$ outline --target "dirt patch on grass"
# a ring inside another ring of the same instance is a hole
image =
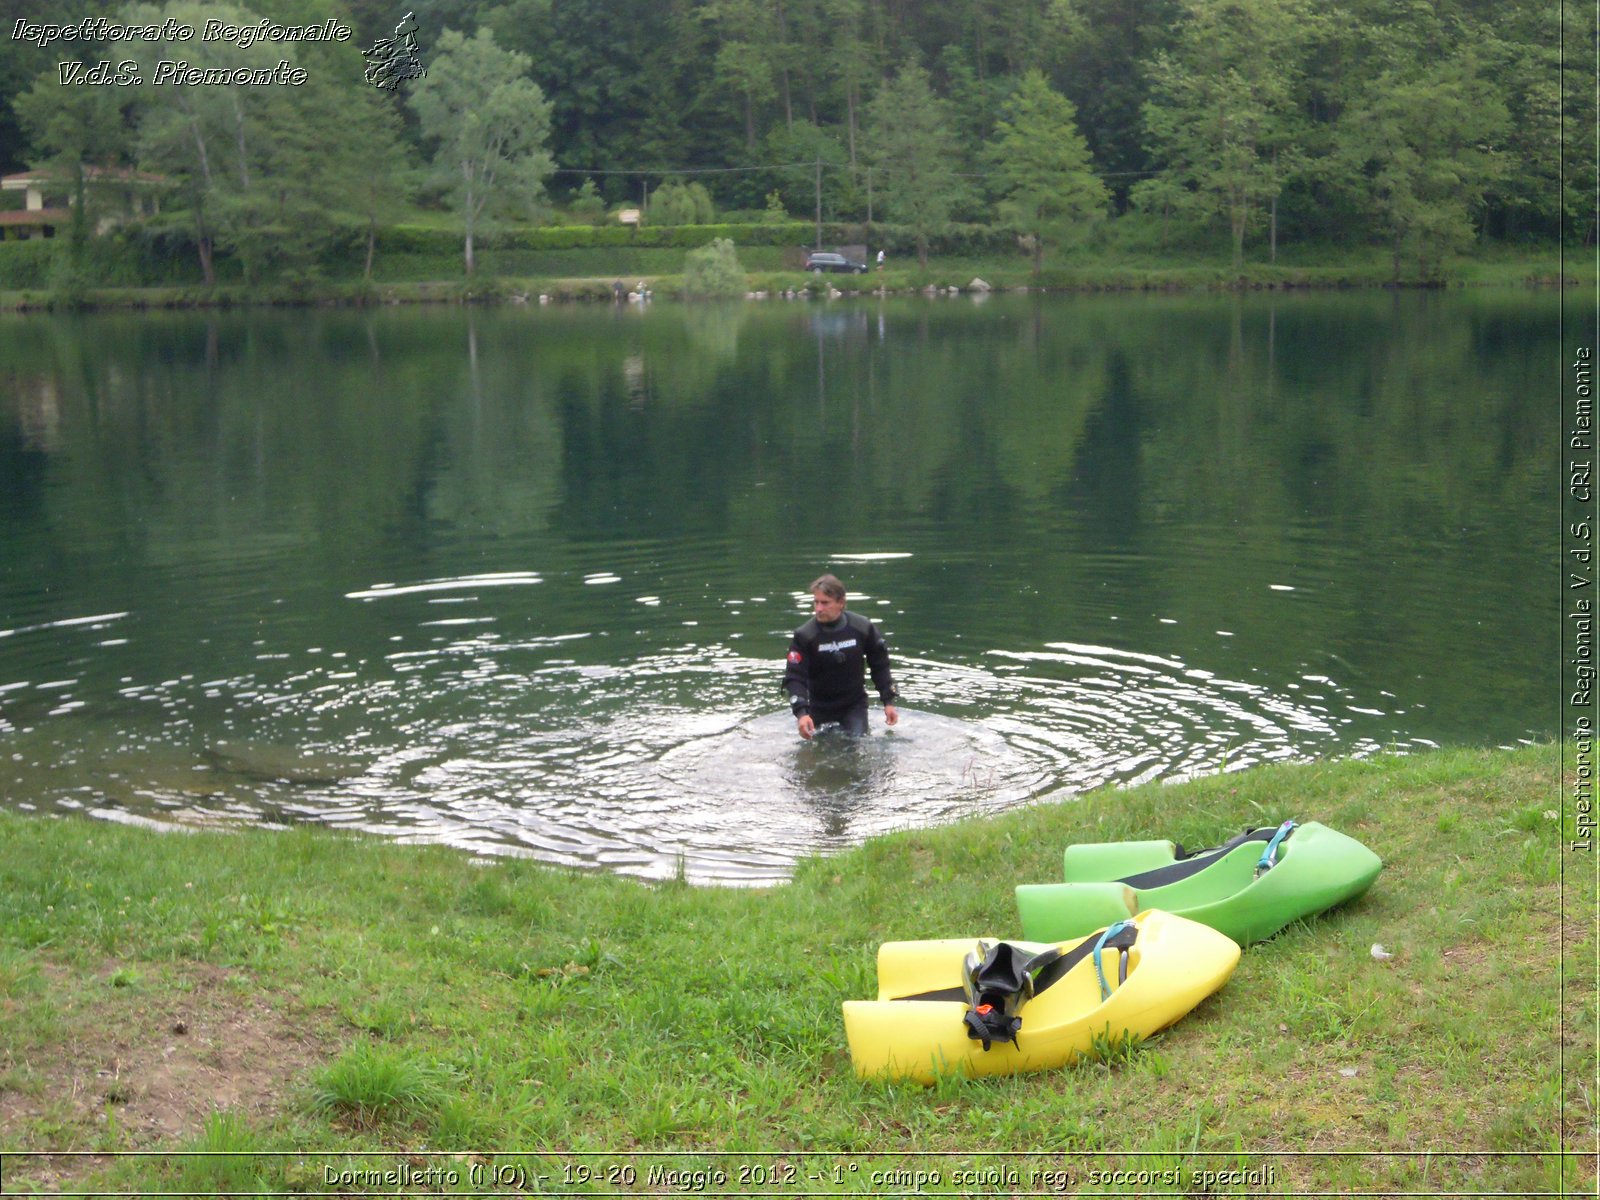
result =
[[[199,1134],[213,1111],[233,1110],[254,1124],[287,1105],[290,1089],[309,1067],[328,1058],[331,1039],[319,1035],[309,1020],[262,991],[248,973],[200,964],[119,964],[87,972],[51,965],[42,966],[57,1036],[9,1046],[0,1059],[0,1144],[11,1150],[137,1150],[179,1148]],[[42,1157],[8,1161],[7,1184],[30,1182],[48,1189],[95,1169],[102,1159]]]

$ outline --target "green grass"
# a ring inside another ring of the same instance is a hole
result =
[[[924,269],[908,254],[892,255],[886,271],[816,277],[797,269],[801,247],[743,246],[737,251],[753,292],[835,288],[846,293],[964,288],[977,276],[998,289],[1039,288],[1058,291],[1213,291],[1241,289],[1383,287],[1393,284],[1392,262],[1382,247],[1287,243],[1270,264],[1262,247],[1252,247],[1243,266],[1234,267],[1226,247],[1197,248],[1114,238],[1105,243],[1052,252],[1037,276],[1029,259],[1020,255],[935,255]],[[610,300],[612,282],[646,279],[661,297],[679,295],[686,250],[619,246],[555,250],[479,250],[477,275],[467,280],[459,251],[387,251],[377,255],[371,282],[363,281],[358,260],[324,266],[302,278],[250,286],[228,279],[211,289],[200,284],[193,270],[180,267],[172,276],[194,275],[192,283],[139,287],[100,286],[89,289],[82,302],[95,308],[155,308],[330,303],[412,303],[525,300],[544,294],[560,300]],[[1595,285],[1597,263],[1592,250],[1572,248],[1563,256],[1558,246],[1489,244],[1447,263],[1443,275],[1447,286]],[[10,283],[32,286],[0,288],[0,311],[47,309],[59,299],[47,284],[48,269],[37,263],[32,271],[11,270]],[[1419,283],[1405,267],[1401,282],[1409,287]]]
[[[440,1106],[449,1072],[433,1065],[421,1063],[392,1047],[362,1041],[317,1074],[312,1087],[312,1108],[334,1118],[349,1118],[362,1125],[420,1115]]]
[[[1549,1153],[1594,1144],[1594,864],[1562,847],[1573,832],[1553,747],[1259,768],[1176,785],[1103,792],[979,821],[880,838],[839,857],[804,861],[790,885],[766,890],[702,889],[557,870],[517,859],[484,865],[444,848],[409,848],[315,830],[169,836],[93,821],[0,815],[0,1149],[158,1149],[209,1153],[54,1163],[76,1190],[323,1190],[324,1152],[352,1152],[336,1164],[393,1168],[395,1149],[455,1155],[499,1151],[506,1170],[599,1171],[578,1190],[606,1190],[603,1172],[663,1162],[680,1171],[776,1164],[823,1170],[822,1191],[869,1192],[871,1175],[908,1170],[1070,1169],[1087,1193],[1123,1191],[1085,1171],[1275,1170],[1271,1184],[1215,1182],[1211,1192],[1540,1190],[1593,1186],[1593,1162]],[[1095,1055],[1056,1072],[919,1087],[856,1080],[844,1044],[839,1002],[873,994],[875,948],[887,939],[1014,934],[1013,884],[1057,876],[1064,843],[1160,835],[1198,846],[1282,815],[1325,821],[1380,850],[1387,867],[1366,897],[1248,949],[1228,986],[1172,1029],[1143,1043],[1107,1036]],[[69,1076],[94,1089],[93,1049],[201,1005],[231,1016],[236,1038],[305,1040],[273,1104],[234,1104],[177,1136],[140,1131],[139,1078],[109,1120],[52,1101]],[[46,1159],[8,1159],[7,1186],[45,1180]],[[593,1159],[508,1157],[533,1150],[605,1153]]]

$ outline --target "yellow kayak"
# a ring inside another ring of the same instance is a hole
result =
[[[1148,910],[1099,931],[1083,942],[1053,943],[960,939],[884,943],[878,954],[878,1000],[844,1002],[843,1014],[852,1059],[859,1076],[931,1083],[942,1074],[993,1075],[1057,1068],[1089,1050],[1097,1036],[1148,1036],[1178,1020],[1225,983],[1240,957],[1240,946],[1212,928],[1160,910]]]

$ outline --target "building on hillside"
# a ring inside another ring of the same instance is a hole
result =
[[[26,205],[20,210],[0,210],[0,241],[54,236],[70,222],[73,182],[69,172],[51,168],[0,176],[0,190],[24,192]],[[97,234],[103,234],[128,220],[135,220],[159,213],[160,196],[166,185],[164,177],[123,168],[85,167],[86,188],[90,196]]]

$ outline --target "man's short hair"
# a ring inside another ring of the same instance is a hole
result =
[[[817,578],[810,586],[808,590],[814,594],[819,592],[835,600],[842,601],[846,599],[846,590],[841,581],[831,573],[826,573]]]

